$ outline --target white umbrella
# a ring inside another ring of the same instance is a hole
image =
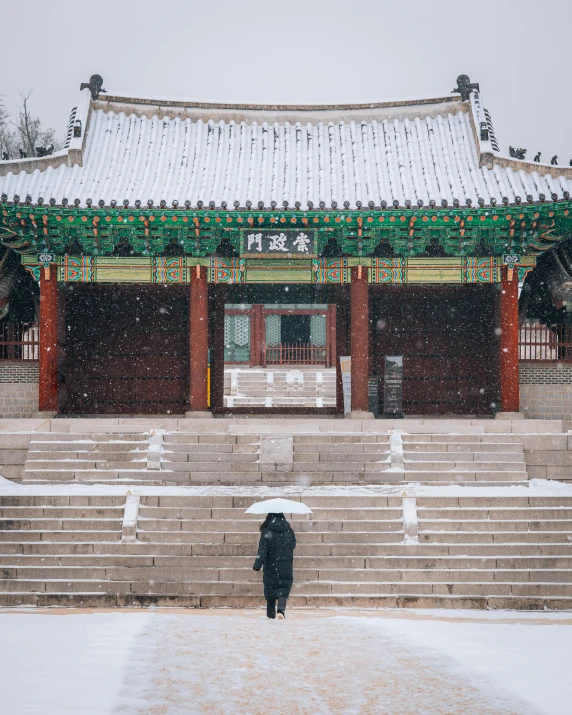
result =
[[[281,498],[272,499],[255,503],[246,510],[246,513],[253,514],[283,513],[294,514],[313,514],[312,510],[303,503]]]

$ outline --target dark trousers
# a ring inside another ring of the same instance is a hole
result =
[[[278,602],[278,610],[284,613],[286,609],[287,597],[280,597],[277,599],[271,599],[267,600],[267,618],[276,618],[276,602]]]

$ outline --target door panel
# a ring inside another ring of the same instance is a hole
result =
[[[189,305],[188,290],[179,286],[92,286],[66,287],[66,335],[62,373],[63,383],[61,411],[70,414],[182,414],[188,407],[189,385]]]
[[[494,337],[494,288],[490,286],[426,287],[399,286],[372,290],[374,336],[373,343],[373,361],[377,374],[383,374],[383,356],[392,354],[404,356],[403,408],[405,414],[488,414],[494,412],[498,396],[497,344]]]

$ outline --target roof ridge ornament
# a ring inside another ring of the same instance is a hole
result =
[[[97,101],[100,93],[106,93],[106,91],[103,87],[103,80],[100,74],[95,74],[90,77],[89,83],[81,83],[80,87],[80,91],[86,88],[90,90],[92,99]]]
[[[452,90],[453,93],[457,93],[461,95],[461,99],[463,102],[469,100],[470,94],[473,90],[480,91],[479,83],[471,83],[468,75],[461,74],[457,78],[457,87]]]

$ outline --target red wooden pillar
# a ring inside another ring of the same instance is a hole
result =
[[[335,367],[337,363],[336,346],[336,304],[328,304],[327,319],[326,338],[328,350],[328,367],[334,366]]]
[[[359,266],[351,268],[350,307],[350,343],[351,367],[352,412],[368,412],[369,408],[368,391],[369,367],[369,338],[370,334],[369,321],[369,299],[366,267]]]
[[[254,304],[251,309],[251,366],[259,366],[263,364],[263,346],[265,342],[265,334],[263,308],[263,304]]]
[[[213,412],[224,407],[224,353],[225,345],[224,334],[226,289],[225,285],[211,284],[210,288],[212,292],[210,323],[210,358],[211,362],[210,381],[210,405]]]
[[[208,360],[208,294],[207,269],[203,266],[192,266],[190,276],[190,412],[206,412],[208,408],[207,396],[208,386],[207,382]]]
[[[58,300],[57,269],[54,265],[41,269],[40,288],[39,371],[39,412],[56,412],[58,408]]]
[[[343,414],[344,410],[342,378],[341,369],[339,361],[339,357],[348,356],[350,352],[348,336],[349,312],[349,285],[340,285],[336,287],[335,324],[335,337],[336,343],[335,347],[336,389],[336,405],[338,414]]]
[[[503,265],[501,288],[499,300],[500,326],[500,398],[502,412],[519,412],[519,366],[518,361],[519,349],[518,345],[519,333],[518,294],[518,278],[517,271]]]

